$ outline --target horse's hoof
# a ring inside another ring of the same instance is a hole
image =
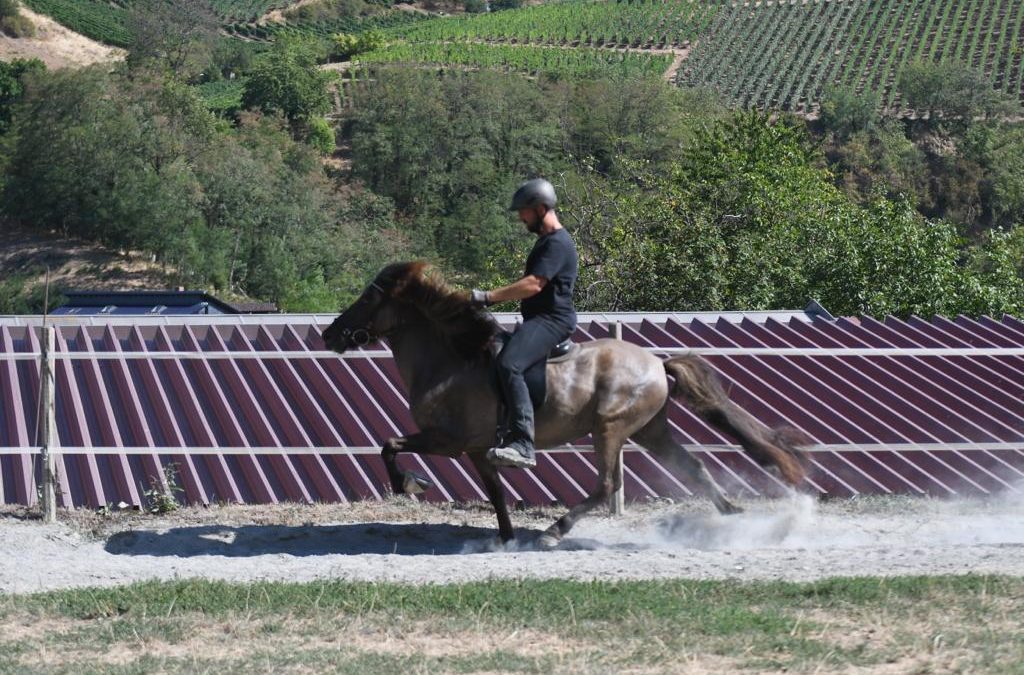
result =
[[[744,508],[734,505],[733,503],[726,501],[719,507],[719,511],[721,515],[734,515],[739,514],[744,512]]]
[[[420,494],[424,492],[434,485],[430,480],[411,471],[407,471],[403,473],[403,490],[405,494]]]
[[[543,550],[551,550],[556,548],[560,545],[560,540],[561,539],[545,531],[536,541],[537,548]]]

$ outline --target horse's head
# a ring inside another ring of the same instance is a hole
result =
[[[335,352],[342,353],[351,348],[364,346],[387,335],[399,322],[393,297],[397,286],[410,274],[411,267],[419,263],[400,263],[387,266],[381,271],[354,302],[340,314],[322,334],[326,346]]]
[[[387,265],[352,304],[321,334],[328,349],[341,353],[353,347],[360,347],[393,333],[400,328],[425,330],[424,340],[438,340],[464,358],[473,359],[485,356],[498,327],[489,313],[471,303],[467,293],[450,289],[426,262],[405,262]]]

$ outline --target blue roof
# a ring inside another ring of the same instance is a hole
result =
[[[250,313],[252,312],[220,300],[203,291],[169,291],[65,291],[66,303],[51,312],[55,315],[198,315]],[[265,312],[276,311],[276,307],[268,303],[255,310]]]

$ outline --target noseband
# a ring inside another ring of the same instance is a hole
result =
[[[372,320],[366,327],[353,329],[343,328],[340,330],[340,334],[343,339],[356,347],[363,347],[370,343],[385,337],[392,331],[382,334],[377,334],[373,331]],[[373,288],[385,296],[386,294],[383,288],[374,281],[369,284],[369,288]]]

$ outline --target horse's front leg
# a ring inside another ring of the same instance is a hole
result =
[[[422,432],[408,436],[391,438],[385,442],[381,453],[389,478],[393,494],[418,494],[433,486],[432,482],[427,478],[413,471],[399,469],[396,455],[400,452],[411,452],[416,453],[429,451],[432,436]]]
[[[514,532],[510,518],[507,505],[497,469],[486,457],[483,453],[471,453],[470,457],[481,478],[482,482],[494,509],[498,522],[499,535],[502,543],[507,543],[514,539]]]

